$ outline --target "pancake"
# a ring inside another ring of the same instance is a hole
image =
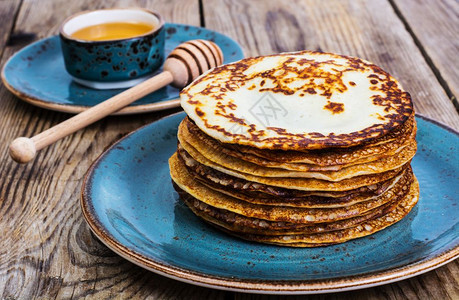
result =
[[[218,67],[204,74],[180,92],[181,104],[187,114],[204,133],[223,143],[243,145],[261,149],[306,150],[340,147],[349,147],[373,141],[401,127],[413,113],[411,97],[392,76],[377,66],[362,59],[327,53],[304,51],[293,53],[286,53],[260,57],[247,58],[237,62]]]
[[[322,233],[311,234],[274,236],[269,235],[243,234],[225,230],[231,234],[247,240],[265,243],[269,243],[283,246],[298,247],[313,247],[317,242],[317,246],[321,246],[325,244],[330,244],[341,243],[353,239],[359,238],[370,235],[398,222],[406,216],[416,204],[419,198],[419,184],[416,178],[411,185],[408,193],[401,200],[395,208],[395,209],[384,215],[374,219],[365,221],[355,227],[334,231]]]
[[[214,190],[232,197],[254,204],[258,204],[276,206],[281,206],[311,208],[327,208],[346,207],[358,203],[373,200],[387,190],[392,188],[397,184],[404,184],[409,181],[412,176],[411,168],[409,168],[393,178],[384,191],[380,193],[358,193],[342,197],[336,198],[317,196],[309,196],[292,198],[270,197],[260,197],[260,193],[253,193],[252,194],[238,191],[230,188],[226,188],[204,181],[198,179],[200,183]],[[191,171],[190,174],[194,175]]]
[[[416,142],[414,139],[398,153],[392,156],[382,158],[378,160],[363,164],[353,165],[337,171],[322,171],[318,172],[304,171],[294,171],[276,168],[262,166],[234,157],[228,155],[203,143],[200,139],[189,133],[184,122],[179,125],[178,136],[180,144],[192,157],[196,159],[192,153],[198,153],[207,159],[223,167],[231,169],[243,173],[263,177],[274,177],[279,178],[283,177],[306,178],[312,178],[330,181],[339,181],[362,175],[375,174],[384,172],[399,168],[411,160],[416,152]]]
[[[403,167],[381,173],[359,176],[334,182],[311,178],[284,178],[262,177],[239,172],[219,165],[207,159],[192,147],[189,147],[189,152],[184,150],[179,143],[178,148],[178,153],[185,162],[186,165],[191,168],[197,168],[203,165],[207,167],[206,172],[217,174],[215,180],[220,181],[219,177],[224,177],[224,174],[251,182],[265,185],[305,191],[344,191],[353,190],[358,188],[375,184],[385,181],[393,177],[401,171]]]
[[[262,243],[280,246],[287,247],[296,247],[307,248],[320,247],[333,245],[338,244],[341,242],[323,243],[309,243],[305,242],[293,243],[284,244],[286,243],[277,242],[273,241],[274,242],[261,242]],[[245,238],[245,234],[234,232],[227,229],[214,223],[208,222],[204,220],[205,221],[210,225],[221,231],[225,232],[230,235],[238,238],[246,240],[252,242],[257,242],[261,243],[259,241],[255,240],[251,240],[247,238]]]
[[[394,155],[405,147],[410,141],[414,140],[416,133],[416,123],[413,116],[399,129],[389,133],[378,139],[375,143],[368,145],[328,150],[302,151],[262,150],[251,147],[238,145],[224,144],[208,136],[203,132],[187,117],[183,121],[184,125],[188,132],[196,138],[201,140],[204,145],[227,155],[239,158],[262,166],[282,168],[290,170],[305,171],[314,171],[339,170],[350,165],[361,164]]]
[[[198,200],[179,188],[175,183],[174,187],[184,201],[195,214],[206,221],[214,224],[233,232],[270,235],[280,235],[307,234],[334,231],[356,226],[363,222],[383,215],[395,208],[398,203],[397,199],[382,206],[374,209],[363,215],[330,223],[322,223],[311,225],[306,225],[294,223],[282,222],[278,222],[247,217],[223,209],[219,209],[206,204]]]
[[[359,195],[363,196],[368,195],[369,197],[383,193],[404,170],[411,167],[407,165],[399,172],[391,174],[394,176],[384,181],[350,190],[342,191],[305,191],[266,185],[249,181],[222,173],[193,161],[191,157],[185,152],[178,149],[179,159],[183,161],[190,173],[198,180],[202,183],[214,189],[223,189],[243,193],[250,197],[259,198],[275,198],[286,202],[301,200],[305,201],[318,199],[322,203],[344,203],[349,202],[351,198]]]
[[[196,181],[192,175],[188,172],[186,166],[177,157],[177,155],[173,155],[169,161],[171,176],[172,179],[178,187],[195,198],[211,206],[218,208],[227,210],[244,216],[274,221],[280,221],[305,224],[310,224],[331,222],[345,219],[360,215],[392,201],[398,197],[402,197],[408,190],[408,186],[404,183],[399,182],[391,189],[374,199],[345,207],[323,209],[317,208],[300,208],[258,205],[252,204],[229,196],[209,188]]]

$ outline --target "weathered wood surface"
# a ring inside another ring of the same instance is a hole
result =
[[[151,273],[124,260],[103,246],[90,232],[82,217],[78,201],[82,178],[92,162],[106,147],[128,132],[174,111],[145,114],[135,118],[131,116],[113,116],[94,124],[42,151],[33,163],[25,166],[14,164],[7,155],[7,144],[17,136],[31,136],[69,117],[69,115],[40,109],[18,101],[1,85],[0,92],[0,219],[0,299],[61,299],[74,298],[103,299],[107,298],[194,299],[274,299],[281,298],[219,291],[189,285]],[[253,55],[304,49],[319,49],[364,57],[379,64],[399,78],[415,100],[418,111],[459,129],[458,115],[425,59],[388,1],[283,1],[236,1],[202,0],[205,26],[220,31],[231,36],[242,44],[247,55]],[[32,0],[16,1],[0,0],[0,38],[11,41],[5,49],[0,40],[0,53],[4,49],[1,65],[16,51],[33,41],[56,33],[61,20],[78,11],[95,8],[121,6],[141,6],[157,10],[170,21],[195,25],[200,25],[199,0],[102,1]],[[456,261],[423,275],[396,283],[363,290],[336,294],[305,297],[312,299],[459,299],[459,263]],[[15,12],[20,9],[14,24]]]
[[[418,42],[433,66],[437,73],[439,80],[448,92],[450,97],[455,103],[459,110],[459,67],[457,61],[459,50],[459,41],[458,37],[459,25],[459,2],[455,0],[419,0],[415,1],[403,0],[393,0],[395,6],[399,13],[417,38]]]
[[[12,1],[0,1],[0,18],[1,22],[0,31],[0,57],[1,57],[6,44],[9,38],[12,29],[13,29],[15,18],[19,9],[20,1],[16,1],[10,0]]]

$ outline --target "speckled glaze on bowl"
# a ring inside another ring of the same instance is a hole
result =
[[[124,87],[135,85],[136,79],[150,74],[161,66],[164,60],[164,51],[165,39],[164,20],[158,13],[140,8],[116,8],[81,12],[70,17],[63,22],[59,33],[66,70],[79,83],[93,87],[111,87],[100,83],[110,83],[117,82],[119,87],[128,82]],[[136,21],[140,16],[155,25],[154,30],[145,34],[130,38],[112,40],[96,41],[81,40],[73,38],[69,33],[85,27],[102,23]]]
[[[96,160],[87,173],[83,184],[81,202],[83,214],[95,235],[110,248],[123,257],[147,269],[172,278],[194,284],[213,288],[256,293],[291,294],[323,293],[356,289],[389,283],[420,274],[438,267],[459,256],[459,185],[459,167],[457,159],[459,148],[459,133],[418,115],[418,139],[419,150],[412,162],[413,169],[420,183],[420,202],[403,220],[376,234],[337,245],[317,248],[287,248],[248,242],[232,237],[209,226],[194,215],[178,197],[172,187],[167,160],[177,147],[176,133],[178,124],[186,115],[179,113],[165,118],[144,127],[127,136],[112,146]]]
[[[30,44],[13,55],[4,65],[1,76],[5,86],[20,99],[34,105],[47,109],[71,113],[78,113],[124,91],[124,89],[96,90],[75,83],[65,69],[59,37],[53,36]],[[205,28],[171,23],[165,23],[165,57],[180,44],[186,41],[196,39],[207,39],[213,41],[222,49],[224,56],[224,63],[229,63],[244,58],[243,51],[236,41],[222,34]],[[114,114],[132,114],[149,112],[158,110],[155,104],[161,101],[177,99],[181,90],[169,85],[136,101]]]

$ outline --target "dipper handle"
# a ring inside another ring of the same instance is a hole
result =
[[[175,87],[182,88],[187,85],[199,75],[208,70],[223,63],[223,56],[219,47],[215,44],[209,41],[201,40],[193,40],[181,44],[173,50],[166,60],[163,72],[115,96],[76,115],[38,134],[31,138],[21,137],[17,138],[10,145],[9,152],[11,157],[16,161],[20,163],[26,163],[32,160],[35,156],[36,152],[52,144],[60,139],[77,131],[89,125],[143,97],[167,85],[172,83]],[[171,99],[169,107],[179,106],[179,101]],[[168,104],[163,102],[158,104],[163,106]]]

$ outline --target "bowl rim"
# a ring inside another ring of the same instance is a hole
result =
[[[117,42],[124,41],[130,41],[143,38],[150,35],[155,34],[162,30],[165,24],[165,21],[161,14],[156,11],[144,8],[138,7],[122,7],[118,8],[109,8],[90,10],[81,11],[74,14],[68,17],[63,21],[59,27],[59,36],[64,39],[80,43],[87,44],[100,44]],[[101,11],[111,11],[113,10],[132,10],[143,11],[150,14],[154,15],[158,20],[159,26],[148,32],[143,34],[128,38],[113,39],[109,40],[95,41],[79,39],[74,38],[69,35],[65,33],[63,29],[66,24],[71,20],[82,15],[94,12]]]

